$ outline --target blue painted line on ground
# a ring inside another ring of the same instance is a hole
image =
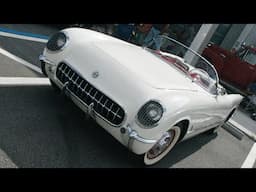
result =
[[[14,34],[19,35],[30,37],[44,39],[48,40],[49,38],[49,36],[36,34],[27,32],[22,32],[10,29],[0,27],[0,31],[3,32]]]

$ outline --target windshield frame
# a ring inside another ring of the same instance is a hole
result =
[[[215,73],[216,77],[216,81],[218,85],[219,83],[219,77],[217,71],[214,66],[213,64],[212,64],[205,58],[200,54],[189,47],[178,41],[165,35],[160,35],[160,36],[175,42],[176,43],[184,47],[196,55],[203,60],[212,68]],[[188,63],[187,63],[187,64],[191,65]]]
[[[214,77],[216,77],[216,79],[210,76],[210,74],[206,71],[209,76],[210,79],[213,80],[217,90],[220,84],[219,81],[220,83],[219,77],[217,71],[213,65],[205,58],[200,54],[189,47],[178,41],[165,35],[159,35],[158,38],[166,39],[177,44],[181,46],[181,47],[186,49],[186,54],[188,51],[188,53],[190,52],[197,56],[197,57],[203,61],[212,69],[214,73]],[[188,62],[178,55],[170,53],[171,54],[181,58],[184,60],[184,64],[189,65],[189,67],[191,67],[195,69],[199,69]],[[144,45],[143,47],[146,48],[151,49],[150,47]],[[162,40],[161,43],[161,47],[163,43],[163,41]],[[192,69],[187,72],[194,70]],[[160,50],[159,50],[160,52],[162,51]],[[152,50],[154,50],[153,48]]]

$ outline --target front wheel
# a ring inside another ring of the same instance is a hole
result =
[[[178,126],[174,126],[169,130],[163,134],[163,135],[157,142],[149,151],[145,153],[144,158],[144,162],[146,165],[150,165],[154,164],[158,162],[167,155],[170,150],[174,147],[178,140],[180,136],[181,132],[181,128]]]

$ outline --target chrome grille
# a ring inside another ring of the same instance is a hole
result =
[[[95,88],[94,86],[84,79],[66,64],[64,63],[60,63],[57,68],[56,74],[57,78],[61,81],[62,85],[68,83],[66,88],[72,92],[74,94],[88,106],[92,104],[93,102],[93,108],[95,112],[103,117],[112,124],[116,126],[121,124],[124,119],[125,114],[123,109],[116,103],[100,91]]]

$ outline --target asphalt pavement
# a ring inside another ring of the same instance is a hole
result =
[[[0,47],[21,58],[36,66],[40,67],[40,63],[38,59],[39,55],[42,54],[43,50],[45,46],[45,43],[38,42],[20,39],[11,37],[1,36],[0,37]],[[38,34],[46,36],[49,36],[53,34],[59,30],[58,28],[51,25],[47,25],[25,24],[0,24],[0,28],[3,28],[17,31],[18,32],[30,33],[34,34]]]
[[[69,100],[62,96],[57,94],[48,84],[37,86],[0,86],[0,159],[0,167],[5,168],[13,167],[16,168],[47,168],[64,167],[109,168],[122,167],[129,168],[144,167],[141,156],[137,156],[129,151],[92,120],[85,117],[84,113]],[[246,136],[238,139],[224,129],[220,128],[216,134],[210,135],[202,134],[178,144],[162,161],[151,167],[176,168],[240,168],[247,157],[254,143],[251,139]],[[38,66],[34,61],[40,53],[43,45],[39,43],[25,42],[25,40],[4,38],[0,42],[1,47],[8,47],[8,51],[21,56],[25,59]],[[39,73],[35,72],[29,68],[24,66],[17,62],[0,54],[0,77],[44,77]],[[42,28],[35,29],[37,25],[29,26],[25,26],[17,25],[20,29],[47,35],[49,33],[42,33]],[[243,116],[238,114],[234,116],[245,126],[253,126],[255,122],[250,122]],[[12,29],[17,29],[16,26],[11,25]],[[26,54],[22,53],[25,49]],[[34,32],[29,30],[33,28]]]
[[[0,148],[4,156],[4,160],[0,159],[0,167],[26,167],[30,168],[39,167],[45,167],[49,168],[62,167],[108,168],[121,167],[129,168],[144,167],[141,157],[131,153],[102,128],[96,124],[93,120],[86,119],[84,113],[69,100],[55,93],[53,89],[49,86],[20,86],[18,87],[2,87],[0,90],[1,99],[0,118]],[[166,158],[152,167],[191,168],[240,168],[254,142],[245,136],[240,141],[223,129],[219,129],[217,133],[209,136],[203,134],[178,144]]]
[[[245,127],[255,135],[256,135],[256,121],[251,119],[249,113],[240,108],[239,107],[239,111],[238,109],[234,114],[232,118],[234,120]]]
[[[44,77],[43,75],[38,72],[35,71],[28,67],[23,65],[19,62],[14,59],[8,57],[0,51],[0,77]]]
[[[0,86],[0,93],[1,97],[0,104],[0,167],[5,168],[62,168],[66,167],[75,168],[113,168],[117,167],[132,168],[136,168],[144,167],[141,156],[138,156],[130,152],[102,128],[96,124],[93,120],[87,119],[82,111],[69,100],[55,92],[48,84],[37,86]],[[254,142],[245,136],[240,140],[235,137],[225,130],[221,128],[217,133],[209,136],[203,134],[178,144],[168,156],[156,165],[151,166],[157,168],[237,168],[241,167]],[[26,78],[35,77],[29,70],[22,73]],[[16,63],[15,69],[18,70],[26,69],[23,65]]]

